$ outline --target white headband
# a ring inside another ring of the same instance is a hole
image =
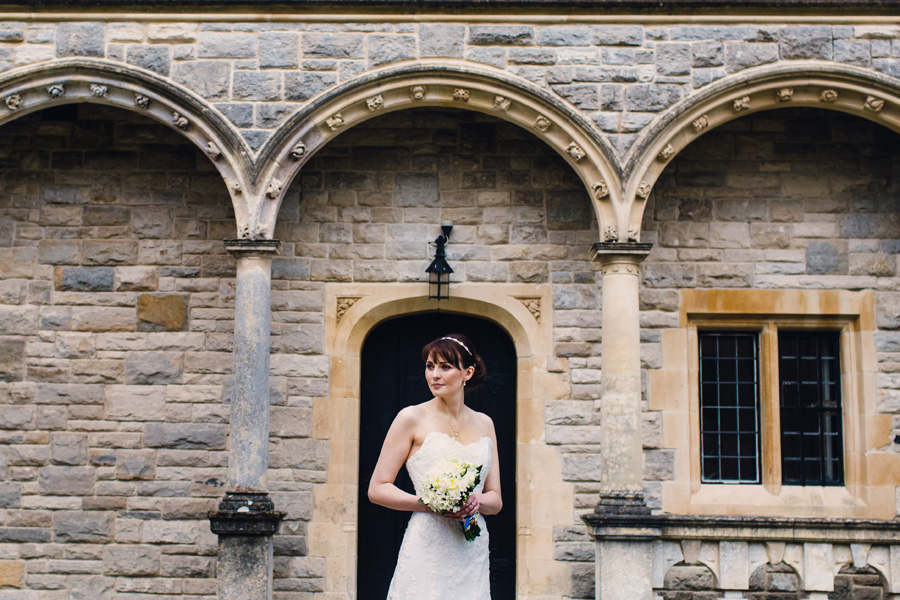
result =
[[[468,347],[459,340],[455,338],[451,337],[447,336],[449,337],[442,337],[441,340],[450,340],[455,342],[464,348],[470,355],[474,357],[474,355]]]

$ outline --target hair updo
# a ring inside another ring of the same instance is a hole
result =
[[[422,350],[422,362],[427,362],[429,355],[437,359],[441,359],[463,370],[474,366],[474,372],[472,376],[466,383],[465,388],[466,392],[472,391],[484,383],[487,374],[485,365],[480,355],[478,355],[471,339],[462,334],[454,333],[449,333],[426,345]]]

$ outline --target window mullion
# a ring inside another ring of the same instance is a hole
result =
[[[760,346],[760,389],[762,472],[762,482],[771,493],[778,494],[782,479],[781,456],[781,440],[779,370],[778,333],[774,323],[769,322],[762,328]]]

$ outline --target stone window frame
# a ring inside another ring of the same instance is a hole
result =
[[[890,445],[891,416],[877,413],[874,291],[821,290],[777,290],[697,289],[681,291],[679,328],[662,332],[663,368],[648,371],[648,403],[650,411],[661,411],[663,423],[663,448],[674,451],[674,479],[662,483],[663,511],[674,514],[736,514],[785,517],[804,516],[871,518],[892,518],[895,514],[895,483],[889,475],[899,457],[880,449]],[[844,442],[844,486],[800,486],[780,484],[780,430],[778,426],[777,328],[840,331]],[[702,483],[700,470],[699,367],[698,328],[760,331],[762,484]]]

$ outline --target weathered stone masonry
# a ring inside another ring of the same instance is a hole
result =
[[[608,23],[597,17],[562,25],[550,20],[311,19],[126,20],[114,12],[105,20],[27,18],[0,21],[0,427],[0,599],[199,597],[231,597],[237,586],[273,569],[276,599],[345,598],[353,593],[352,569],[323,533],[331,505],[320,495],[332,461],[321,407],[341,377],[325,352],[328,284],[420,285],[435,227],[443,218],[455,221],[450,257],[459,285],[550,285],[553,303],[538,312],[552,322],[552,353],[546,371],[560,377],[537,423],[523,423],[555,456],[540,468],[558,472],[567,517],[544,533],[522,531],[521,597],[602,598],[834,597],[859,599],[900,593],[900,567],[894,530],[871,521],[829,531],[818,522],[766,522],[767,532],[755,538],[738,524],[639,521],[648,510],[664,512],[669,494],[688,477],[676,441],[683,418],[661,403],[660,375],[678,360],[665,336],[680,326],[683,289],[870,290],[875,332],[861,336],[878,365],[862,395],[874,409],[864,415],[869,486],[895,486],[897,277],[897,86],[900,75],[900,27],[877,20],[756,24],[750,19]],[[207,517],[227,491],[244,487],[266,492],[286,517],[273,541],[275,559],[265,564],[267,538],[260,541],[261,570],[229,581],[228,543],[210,533]],[[271,309],[271,346],[235,348],[237,286],[256,317]],[[599,502],[606,514],[630,513],[647,529],[639,541],[595,523],[596,545],[578,518]],[[271,261],[271,301],[266,300],[269,258],[230,256],[221,240],[269,235],[282,245]],[[262,415],[253,436],[235,435],[240,415]],[[404,81],[379,97],[378,72]],[[235,275],[241,268],[259,283],[255,292]],[[756,505],[750,512],[778,518],[780,509]],[[411,107],[422,84],[424,107]],[[61,73],[41,80],[43,66]]]

